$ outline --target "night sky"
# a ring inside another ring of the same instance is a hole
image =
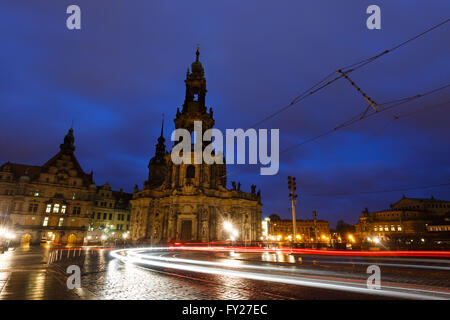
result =
[[[450,13],[450,2],[446,0],[410,1],[319,0],[290,1],[232,0],[223,1],[87,0],[2,0],[0,4],[0,161],[41,165],[55,154],[73,120],[77,158],[86,172],[93,170],[96,184],[110,183],[113,188],[131,192],[135,184],[142,185],[148,174],[148,161],[152,157],[159,132],[162,112],[166,115],[166,140],[170,140],[176,109],[184,102],[186,69],[195,59],[195,46],[200,43],[200,59],[205,69],[208,90],[207,105],[213,107],[217,129],[246,128],[287,104],[296,96],[333,71],[384,51],[448,18]],[[431,197],[450,200],[450,186],[404,191],[364,194],[371,191],[414,188],[450,182],[450,104],[428,109],[423,108],[450,100],[450,88],[366,120],[283,154],[278,176],[259,176],[259,166],[228,166],[228,185],[234,180],[242,182],[242,190],[250,191],[251,183],[261,188],[264,217],[274,213],[289,218],[287,175],[296,176],[299,196],[296,215],[300,219],[311,218],[314,209],[333,226],[339,218],[354,224],[364,207],[374,210],[386,209],[404,194],[410,197]],[[379,103],[421,93],[450,83],[450,22],[442,27],[349,75],[372,99]],[[367,103],[347,81],[342,79],[263,124],[261,128],[279,128],[281,150],[328,130],[365,109]],[[82,12],[82,31],[69,31],[66,27],[66,7],[71,4],[80,5]],[[367,30],[365,10],[371,3],[381,6],[382,30]],[[417,110],[422,111],[401,117]]]

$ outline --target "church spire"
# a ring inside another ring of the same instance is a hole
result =
[[[160,137],[163,137],[164,121],[164,112],[162,115],[162,122],[161,129],[161,133]]]
[[[74,142],[73,128],[71,127],[65,137],[64,140],[63,144],[60,145],[60,148],[63,153],[73,153],[75,149]]]
[[[163,133],[164,127],[164,114],[162,114],[162,119],[161,132],[160,136],[157,140],[158,142],[156,146],[155,158],[161,160],[165,159],[164,158],[165,152],[165,144],[164,131]]]
[[[158,142],[156,145],[155,156],[150,159],[148,167],[149,171],[149,178],[145,184],[147,188],[152,188],[160,186],[163,182],[167,173],[166,161],[165,159],[166,151],[164,133],[164,113],[162,116],[161,132],[160,136],[157,140]]]
[[[203,66],[199,59],[200,53],[200,49],[198,45],[195,53],[196,57],[195,60],[188,69],[185,81],[186,88],[185,97],[181,112],[178,111],[175,119],[175,129],[182,128],[186,129],[191,132],[192,132],[194,128],[193,125],[195,121],[203,121],[203,128],[206,130],[213,127],[214,123],[211,111],[209,114],[206,105],[206,92],[207,94],[205,74]]]
[[[197,64],[199,61],[199,56],[200,54],[199,49],[200,49],[199,45],[197,45],[196,56],[196,60]]]

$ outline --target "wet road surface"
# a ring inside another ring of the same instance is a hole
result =
[[[343,257],[268,253],[268,254],[255,253],[180,251],[141,251],[144,261],[131,263],[111,256],[113,250],[98,248],[75,250],[52,250],[41,248],[32,248],[26,251],[20,250],[0,255],[0,299],[182,299],[186,300],[207,299],[229,300],[234,299],[386,299],[405,299],[414,297],[400,295],[388,296],[379,294],[373,290],[369,293],[359,290],[366,287],[367,275],[367,266],[374,264],[381,268],[381,287],[396,287],[395,291],[426,293],[425,298],[450,298],[450,260],[438,258],[401,258]],[[69,265],[78,265],[81,270],[81,289],[68,290],[65,284],[67,277],[66,270]],[[124,257],[129,254],[120,252]],[[272,277],[269,282],[265,277]],[[333,286],[340,287],[339,291]],[[300,278],[302,285],[298,284]]]

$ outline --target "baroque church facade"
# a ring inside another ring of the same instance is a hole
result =
[[[182,163],[177,165],[172,162],[170,154],[166,149],[162,128],[154,157],[150,159],[148,178],[145,182],[142,191],[136,185],[131,204],[131,239],[136,242],[145,242],[153,244],[163,244],[174,241],[191,242],[206,242],[227,240],[231,238],[242,241],[252,241],[259,240],[261,233],[261,200],[260,191],[256,192],[256,186],[252,185],[250,192],[245,192],[233,181],[231,190],[226,187],[227,182],[226,165],[223,158],[223,163],[203,164],[188,164]],[[185,80],[186,90],[185,100],[181,110],[177,109],[174,121],[176,129],[187,129],[191,134],[194,130],[194,121],[201,121],[203,132],[213,127],[215,123],[212,108],[207,109],[205,102],[207,90],[204,69],[199,59],[199,50],[197,49],[195,62],[191,63],[191,70],[188,69]],[[232,226],[234,234],[230,235],[230,226]],[[189,156],[194,159],[194,151]],[[214,157],[223,157],[220,153]]]

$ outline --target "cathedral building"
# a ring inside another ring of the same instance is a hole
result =
[[[88,231],[97,228],[116,231],[116,236],[129,229],[130,214],[129,203],[131,195],[120,191],[112,191],[109,185],[96,186],[93,180],[93,173],[85,173],[74,154],[75,149],[73,129],[70,129],[60,147],[60,151],[42,166],[29,165],[7,162],[0,166],[0,229],[7,229],[17,236],[15,241],[24,245],[44,243],[79,245],[84,243]]]
[[[171,159],[170,153],[166,150],[165,141],[162,128],[154,157],[150,159],[148,179],[144,183],[143,189],[139,190],[137,185],[131,202],[131,238],[137,242],[147,242],[153,244],[164,244],[172,241],[195,242],[206,242],[233,239],[244,241],[260,240],[261,226],[261,202],[260,191],[256,192],[256,187],[252,184],[250,193],[241,190],[240,183],[233,182],[231,190],[226,188],[227,180],[226,167],[225,163],[201,164],[174,164]],[[205,101],[207,90],[203,67],[199,59],[199,50],[197,49],[195,61],[187,72],[185,81],[186,91],[184,103],[181,110],[177,109],[174,121],[176,129],[186,129],[192,134],[194,130],[194,121],[201,121],[203,132],[213,127],[215,123],[212,108],[207,108]],[[194,151],[189,155],[193,159]],[[222,156],[217,153],[216,157]]]

